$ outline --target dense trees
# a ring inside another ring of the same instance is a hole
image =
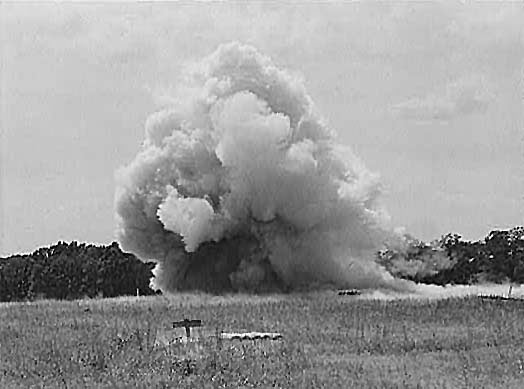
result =
[[[378,262],[386,268],[394,276],[420,282],[421,278],[438,274],[443,269],[447,269],[452,265],[452,261],[448,255],[440,241],[435,241],[430,243],[426,243],[415,238],[409,235],[405,235],[403,242],[393,247],[389,247],[383,250],[378,253]]]
[[[69,243],[59,242],[53,246],[41,248],[30,254],[0,258],[0,301],[15,301],[39,298],[69,299],[100,296],[109,297],[136,294],[137,289],[142,296],[155,293],[149,286],[153,274],[154,262],[144,263],[131,254],[122,252],[116,241],[108,246],[98,246],[74,242]],[[378,262],[395,276],[419,282],[437,284],[467,284],[483,282],[503,282],[524,283],[524,227],[516,227],[509,230],[493,230],[484,239],[476,241],[463,240],[459,234],[448,234],[433,242],[426,243],[406,235],[403,243],[395,247],[390,247],[378,253]]]
[[[153,263],[144,263],[131,254],[122,252],[116,242],[108,246],[99,246],[84,244],[59,242],[53,246],[41,248],[30,254],[24,255],[16,255],[6,258],[0,258],[0,301],[11,301],[41,298],[69,299],[100,296],[111,297],[123,295],[134,295],[138,291],[142,296],[155,293],[148,285],[152,276]]]
[[[499,277],[508,278],[511,282],[524,283],[524,227],[517,227],[510,230],[502,231],[492,231],[485,239],[488,257],[491,271],[494,277]]]
[[[378,256],[380,263],[396,276],[424,283],[447,284],[468,284],[482,282],[505,282],[524,283],[524,227],[516,227],[509,230],[495,230],[489,233],[484,239],[477,241],[467,241],[462,239],[460,235],[454,234],[446,234],[439,240],[429,244],[407,237],[403,246],[389,248],[380,252]]]

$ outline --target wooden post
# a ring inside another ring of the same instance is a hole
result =
[[[174,329],[175,328],[184,327],[186,331],[186,337],[189,338],[190,336],[190,328],[193,327],[198,327],[202,326],[202,321],[200,320],[190,320],[186,318],[185,320],[174,322],[172,324]]]

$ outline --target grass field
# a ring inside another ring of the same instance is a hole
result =
[[[334,293],[323,292],[310,294],[214,297],[203,295],[160,296],[141,298],[87,300],[67,302],[44,301],[0,305],[0,388],[46,387],[51,388],[223,388],[277,387],[295,388],[524,388],[524,301],[484,301],[474,297],[421,300],[408,299],[387,301],[338,296]],[[197,335],[201,338],[197,342],[165,344],[172,337],[171,322],[185,317],[203,320],[205,325]],[[220,341],[214,334],[218,331],[258,331],[281,332],[284,339],[277,341]]]

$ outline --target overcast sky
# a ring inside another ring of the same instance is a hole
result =
[[[451,231],[476,240],[495,228],[507,228],[524,223],[524,7],[522,3],[460,5],[447,3],[433,4],[282,4],[138,3],[99,5],[53,3],[45,4],[12,4],[0,3],[1,48],[1,140],[0,180],[1,228],[0,255],[29,251],[64,239],[103,243],[114,240],[114,171],[133,159],[141,143],[147,116],[164,105],[184,65],[213,52],[220,43],[236,40],[254,45],[280,65],[302,75],[310,95],[331,127],[337,131],[342,142],[350,146],[371,170],[381,175],[385,190],[383,199],[395,225],[402,226],[414,236],[429,240]]]

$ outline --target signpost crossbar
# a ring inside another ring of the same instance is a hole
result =
[[[193,320],[185,319],[181,321],[176,321],[172,323],[173,328],[175,328],[184,327],[186,331],[186,337],[189,338],[190,336],[190,329],[193,327],[198,327],[202,326],[202,321],[200,320]]]

